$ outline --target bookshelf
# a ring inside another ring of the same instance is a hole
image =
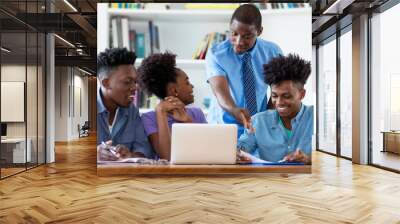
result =
[[[205,99],[212,97],[212,92],[206,81],[205,64],[205,60],[194,60],[192,59],[196,49],[207,34],[213,32],[223,33],[229,29],[229,22],[234,9],[151,9],[134,9],[112,8],[106,3],[98,3],[98,45],[98,52],[110,47],[111,27],[112,27],[111,20],[114,18],[127,18],[131,27],[139,27],[138,30],[148,28],[149,21],[158,28],[159,51],[164,52],[167,50],[177,54],[177,66],[183,69],[188,75],[194,86],[195,105],[204,109],[206,109],[204,105]],[[285,54],[294,52],[311,61],[311,7],[307,6],[303,8],[286,8],[261,10],[264,30],[260,38],[273,41],[278,44]],[[142,60],[138,58],[134,66],[139,66]]]
[[[159,21],[178,22],[200,22],[204,23],[211,22],[218,22],[229,23],[233,10],[204,10],[206,9],[191,10],[185,9],[157,10],[135,9],[137,10],[129,9],[124,9],[108,8],[107,13],[111,16],[120,16],[127,17],[134,20],[142,21],[155,20]],[[291,8],[289,9],[283,9],[261,10],[263,17],[270,15],[299,14],[306,13],[310,11],[308,8]]]

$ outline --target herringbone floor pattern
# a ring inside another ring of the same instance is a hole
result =
[[[94,136],[79,141],[56,145],[56,163],[38,168],[0,181],[0,223],[212,223],[374,223],[400,223],[400,175],[368,166],[352,165],[350,161],[340,159],[318,152],[313,154],[313,173],[285,175],[273,174],[251,175],[164,176],[114,177],[97,177],[95,160],[96,155]]]

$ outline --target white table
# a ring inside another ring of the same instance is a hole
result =
[[[7,138],[5,139],[1,139],[2,148],[3,147],[13,147],[12,150],[13,163],[20,163],[31,162],[31,146],[32,142],[30,138],[26,138],[27,145],[26,152],[25,149],[25,138]],[[4,150],[2,149],[2,151],[6,151]]]

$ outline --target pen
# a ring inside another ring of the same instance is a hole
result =
[[[107,145],[103,140],[102,143],[101,143],[104,148],[109,151],[114,155],[116,155],[117,152],[112,148],[112,146]]]

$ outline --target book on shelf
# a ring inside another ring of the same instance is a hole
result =
[[[240,5],[240,3],[188,3],[184,4],[184,6],[185,9],[202,9],[223,10],[230,10],[238,8]]]
[[[124,47],[128,49],[130,48],[129,37],[129,28],[128,19],[126,18],[121,18],[121,29],[122,31],[120,36],[122,37],[122,47]]]
[[[145,55],[146,50],[145,43],[145,33],[136,33],[135,31],[136,36],[135,37],[135,48],[133,49],[129,49],[135,52],[137,57],[139,58],[143,58],[147,55]]]
[[[183,3],[125,3],[109,3],[109,8],[114,9],[118,9],[147,10],[167,10],[171,9],[196,10],[234,10],[242,4],[245,3]],[[253,3],[260,9],[283,9],[298,8],[302,8],[306,7],[307,3]]]
[[[142,9],[147,9],[158,10],[169,9],[170,7],[170,3],[109,3],[109,8],[116,9],[131,9],[135,10]]]
[[[111,30],[110,47],[113,48],[117,48],[118,46],[118,37],[117,24],[117,20],[116,18],[112,18],[110,24],[111,22]]]
[[[158,32],[158,26],[155,26],[153,22],[153,21],[150,20],[148,23],[149,27],[149,31],[150,47],[150,54],[158,53],[160,52]]]
[[[265,10],[273,9],[271,10],[278,9],[283,9],[300,8],[305,8],[306,6],[306,4],[304,3],[257,3],[256,5],[261,9],[267,9]]]
[[[129,37],[129,30],[128,19],[126,18],[121,17],[111,18],[111,36],[110,40],[111,42],[110,46],[114,48],[120,48],[125,47],[128,49],[130,48]]]
[[[154,109],[160,101],[154,94],[149,95],[149,94],[144,91],[140,89],[137,89],[135,93],[135,96],[134,103],[137,108],[143,108]]]
[[[143,3],[109,3],[109,8],[120,9],[142,9],[143,7]]]
[[[184,9],[189,9],[194,10],[198,9],[209,10],[234,10],[244,3],[187,3],[185,4],[184,5]],[[253,3],[260,9],[280,9],[297,8],[301,8],[305,7],[305,3]]]
[[[158,26],[152,21],[138,22],[134,22],[125,17],[112,17],[111,20],[110,47],[115,48],[122,48],[124,47],[131,51],[135,52],[138,58],[143,58],[151,54],[155,53],[160,52],[160,46]]]
[[[198,60],[204,60],[209,49],[211,49],[214,45],[219,43],[227,39],[227,32],[223,33],[213,32],[212,33],[208,33],[202,40],[199,44],[194,53],[192,58]]]

